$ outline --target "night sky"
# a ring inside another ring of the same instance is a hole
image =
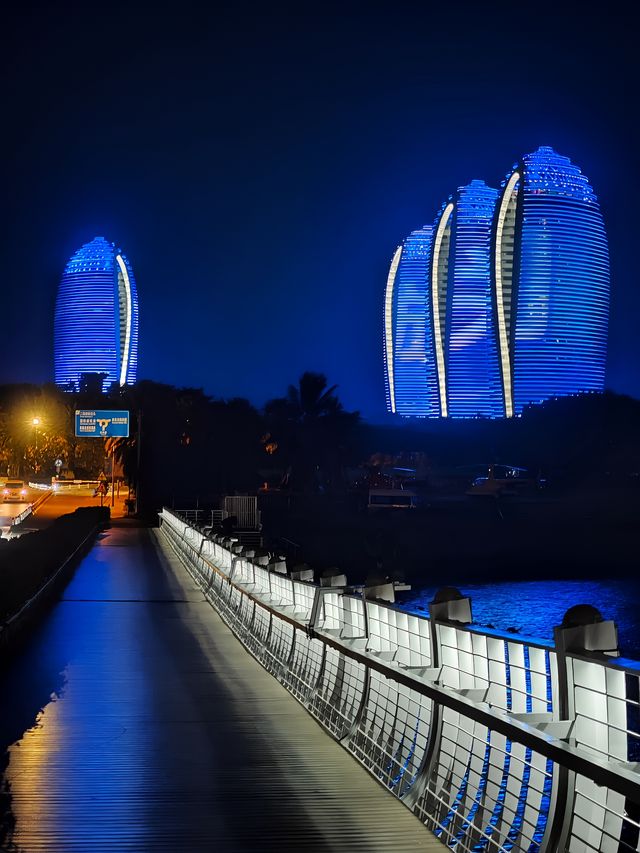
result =
[[[51,381],[53,372],[53,314],[56,290],[66,260],[80,245],[101,234],[121,247],[133,265],[140,295],[140,378],[203,388],[215,397],[245,396],[258,405],[282,393],[305,369],[325,372],[346,406],[375,421],[383,417],[382,302],[389,261],[397,245],[410,231],[432,221],[441,204],[455,188],[478,176],[497,187],[517,158],[546,143],[581,167],[599,195],[610,242],[613,278],[607,387],[640,397],[640,298],[635,265],[638,222],[636,163],[638,82],[632,26],[615,8],[589,18],[586,5],[547,3],[517,4],[407,3],[276,6],[247,4],[134,8],[109,4],[15,9],[3,23],[2,254],[5,295],[1,309],[5,358],[0,360],[0,381]]]

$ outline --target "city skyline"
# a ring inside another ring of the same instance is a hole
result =
[[[532,15],[527,9],[459,3],[452,9],[416,8],[406,15],[387,4],[369,4],[361,9],[325,6],[322,11],[252,8],[250,15],[228,6],[177,15],[130,6],[123,19],[128,40],[115,43],[97,9],[10,9],[6,24],[7,48],[2,60],[9,121],[16,131],[1,140],[7,182],[1,245],[9,292],[4,304],[6,345],[22,355],[0,368],[0,382],[50,380],[53,343],[51,320],[60,271],[75,249],[98,234],[113,235],[125,245],[146,294],[139,333],[145,341],[137,376],[181,386],[199,387],[218,397],[244,396],[260,406],[308,370],[325,373],[347,409],[359,409],[368,419],[385,419],[384,382],[380,367],[382,288],[398,238],[427,223],[452,190],[480,176],[497,188],[515,154],[548,142],[580,164],[597,190],[609,234],[613,285],[606,387],[640,397],[640,361],[634,335],[640,321],[640,291],[635,282],[636,211],[632,169],[637,120],[625,91],[637,75],[630,32],[561,4],[549,13]],[[517,52],[505,75],[505,50]]]

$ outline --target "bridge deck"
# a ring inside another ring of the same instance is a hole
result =
[[[420,822],[359,766],[242,647],[203,598],[177,560],[163,554],[152,531],[124,526],[109,529],[84,560],[64,595],[0,681],[0,754],[9,746],[5,793],[0,794],[0,847],[11,841],[21,851],[92,851],[254,851],[424,851],[445,849]]]

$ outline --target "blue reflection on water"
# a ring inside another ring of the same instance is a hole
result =
[[[521,634],[546,640],[553,639],[553,627],[560,624],[566,611],[575,604],[586,603],[598,607],[604,619],[612,619],[618,624],[620,649],[625,656],[640,660],[640,583],[627,581],[564,580],[556,581],[544,581],[500,582],[488,584],[465,584],[460,587],[462,593],[471,597],[474,626],[491,627],[501,630],[517,629]],[[439,586],[421,588],[398,603],[403,609],[422,615],[427,615],[429,603]]]

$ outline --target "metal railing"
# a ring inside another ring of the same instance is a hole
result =
[[[271,571],[267,559],[229,538],[208,537],[166,508],[160,515],[160,529],[211,602],[248,650],[374,775],[448,846],[460,851],[534,851],[582,853],[616,853],[640,850],[640,664],[575,650],[575,628],[558,629],[556,645],[496,631],[478,631],[453,620],[461,602],[432,605],[431,618],[419,617],[380,602],[365,600],[363,589],[321,587]]]
[[[220,524],[223,518],[223,511],[219,509],[191,509],[187,510],[173,510],[180,516],[197,526],[206,527],[213,527]]]
[[[235,516],[237,519],[239,529],[254,530],[261,530],[261,514],[258,508],[256,495],[247,495],[243,496],[233,495],[224,497],[223,517]]]

